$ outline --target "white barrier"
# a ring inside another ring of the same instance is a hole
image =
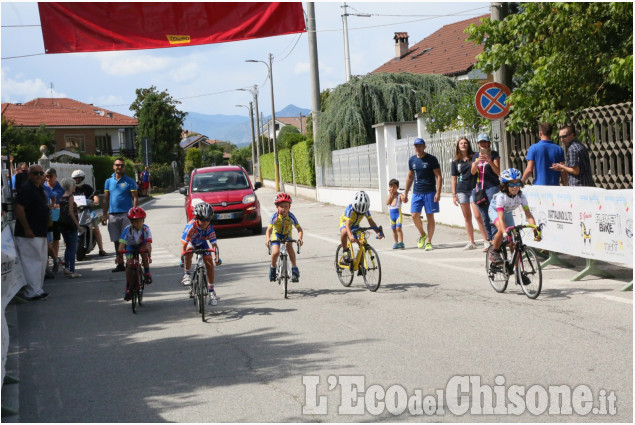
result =
[[[9,342],[9,331],[5,315],[5,310],[7,305],[24,285],[26,284],[13,239],[13,232],[11,225],[7,225],[2,231],[1,257],[2,259],[2,283],[1,287],[2,307],[2,370],[2,381],[4,383],[5,371]]]
[[[528,245],[538,248],[579,257],[633,266],[633,190],[608,190],[596,188],[576,187],[526,186],[523,191],[527,197],[531,211],[538,224],[545,224],[542,242],[536,242],[528,237],[526,241]],[[516,223],[524,222],[524,213],[517,211],[514,215]],[[518,219],[522,216],[522,221]]]

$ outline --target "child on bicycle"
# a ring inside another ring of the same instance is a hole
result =
[[[277,211],[271,216],[266,233],[266,241],[265,243],[267,247],[272,246],[271,262],[269,276],[269,281],[275,281],[276,277],[276,265],[280,252],[280,241],[288,239],[291,239],[293,227],[297,228],[298,234],[298,243],[301,247],[303,243],[303,231],[296,217],[290,211],[292,200],[288,194],[279,192],[274,201]],[[292,242],[287,242],[286,246],[289,257],[292,264],[292,282],[298,282],[300,275],[296,262],[296,256],[294,251]]]
[[[134,271],[131,266],[132,264],[133,255],[130,251],[140,251],[144,272],[144,284],[152,284],[152,279],[149,267],[149,263],[151,263],[152,237],[150,229],[144,222],[147,213],[140,207],[134,207],[129,210],[127,216],[130,220],[131,224],[125,227],[119,239],[119,247],[117,259],[117,264],[122,264],[123,260],[122,255],[124,251],[128,251],[126,254],[126,276],[127,282],[131,282],[134,277]],[[124,299],[126,301],[130,300],[130,294],[127,283],[126,287]]]
[[[184,275],[181,282],[183,286],[191,286],[192,282],[191,272],[192,258],[193,254],[190,250],[197,249],[209,249],[208,241],[217,252],[217,265],[221,263],[218,259],[218,246],[215,232],[211,222],[213,215],[213,210],[212,205],[202,202],[195,205],[193,213],[194,219],[187,223],[184,229],[181,240],[182,246],[182,252],[190,251],[184,255]],[[214,267],[215,263],[211,252],[204,252],[203,257],[207,272],[209,300],[210,304],[215,305],[220,298],[217,295],[214,288]]]
[[[355,237],[354,233],[357,229],[363,218],[366,217],[370,225],[376,228],[375,231],[378,235],[378,239],[385,237],[369,213],[370,201],[369,196],[363,191],[359,191],[354,196],[353,202],[347,206],[339,221],[341,237],[341,243],[343,250],[343,261],[347,263],[351,262],[351,253],[348,247],[348,241],[359,244],[359,240]]]
[[[401,207],[402,203],[401,195],[398,191],[399,187],[399,182],[396,178],[389,181],[389,192],[386,201],[386,203],[389,207],[390,222],[395,242],[392,249],[405,249],[405,246],[403,242],[402,219]]]
[[[522,207],[524,211],[529,224],[536,225],[534,218],[529,208],[526,196],[522,193],[521,189],[524,185],[521,180],[522,173],[518,170],[514,168],[510,168],[503,171],[500,175],[500,191],[494,197],[489,207],[488,213],[492,223],[497,227],[497,232],[493,240],[493,246],[489,257],[491,262],[496,264],[502,262],[501,252],[500,248],[504,237],[507,237],[506,231],[507,227],[515,226],[512,213],[517,207]],[[535,240],[540,240],[540,232],[536,229],[534,229]],[[513,244],[509,246],[513,251]]]

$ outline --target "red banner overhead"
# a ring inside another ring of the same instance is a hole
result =
[[[90,52],[97,51],[146,49],[196,45],[260,38],[306,31],[302,2],[276,2],[266,3],[256,2],[148,3],[86,2],[70,3],[40,2],[38,5],[46,53]]]

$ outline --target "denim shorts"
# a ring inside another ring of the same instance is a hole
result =
[[[474,201],[471,189],[469,192],[457,192],[457,197],[460,204],[468,203],[470,202],[474,202]]]

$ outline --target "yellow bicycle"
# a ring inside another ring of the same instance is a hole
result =
[[[351,254],[351,258],[347,260],[342,258],[343,250],[341,245],[336,249],[335,263],[335,267],[338,278],[343,286],[349,287],[351,284],[356,271],[358,275],[363,277],[365,285],[370,291],[375,292],[379,288],[381,281],[381,265],[377,251],[366,241],[369,235],[368,230],[379,230],[379,234],[383,234],[383,230],[381,226],[379,228],[375,227],[356,228],[353,233],[359,241],[359,248],[356,255],[354,255],[353,244],[349,240],[348,247]]]

